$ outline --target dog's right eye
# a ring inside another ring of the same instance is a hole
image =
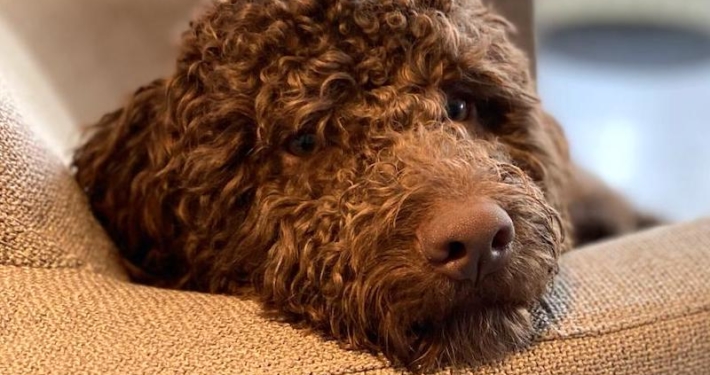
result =
[[[475,109],[467,100],[460,98],[455,97],[449,99],[446,104],[446,110],[448,118],[453,121],[462,122],[468,120],[471,116]]]
[[[300,134],[291,139],[288,144],[288,151],[295,156],[300,156],[298,157],[309,155],[316,151],[318,146],[317,141],[316,135],[308,133]]]

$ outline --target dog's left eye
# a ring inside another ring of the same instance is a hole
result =
[[[316,151],[318,145],[316,135],[308,133],[300,134],[291,139],[288,144],[288,151],[292,154],[296,156],[305,156],[311,154]]]
[[[460,98],[450,98],[446,104],[446,109],[448,118],[453,121],[460,122],[466,121],[470,118],[472,114],[475,110],[475,106],[471,103],[464,99]]]

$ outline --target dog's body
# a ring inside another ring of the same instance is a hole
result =
[[[175,74],[138,90],[125,108],[105,116],[75,158],[78,182],[87,191],[94,212],[117,243],[135,277],[157,285],[247,296],[259,299],[267,311],[330,335],[352,348],[380,351],[395,362],[422,371],[445,365],[459,365],[491,359],[527,341],[531,330],[527,310],[542,295],[556,270],[557,256],[571,248],[572,222],[568,207],[587,207],[590,199],[620,199],[612,194],[580,194],[561,128],[541,110],[528,72],[526,59],[506,38],[507,23],[474,0],[233,0],[218,3],[185,34]],[[636,215],[629,209],[627,223],[611,235],[637,228]]]

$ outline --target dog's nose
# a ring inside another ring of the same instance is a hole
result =
[[[510,247],[515,235],[513,223],[507,212],[496,203],[488,201],[478,202],[467,205],[453,205],[440,207],[431,220],[421,227],[419,233],[419,238],[424,254],[437,271],[451,278],[458,280],[468,279],[478,281],[487,275],[501,269],[509,259]]]

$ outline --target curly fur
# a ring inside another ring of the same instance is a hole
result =
[[[565,139],[558,125],[540,109],[523,55],[507,40],[508,23],[474,0],[233,0],[216,3],[183,37],[181,55],[173,75],[139,89],[125,107],[102,118],[75,157],[76,179],[88,194],[94,212],[116,242],[136,280],[160,286],[238,295],[258,299],[269,313],[335,338],[348,347],[381,352],[394,362],[419,372],[450,365],[459,366],[495,358],[527,342],[531,331],[527,310],[542,294],[555,272],[558,255],[570,248],[570,219],[566,209],[571,169]],[[512,218],[516,234],[509,266],[480,283],[450,280],[434,271],[420,252],[417,230],[439,204],[468,204],[473,199],[491,199],[505,209]],[[477,107],[477,116],[461,123],[447,119],[445,105],[449,96],[462,97]],[[295,137],[309,133],[316,140],[313,152],[289,152]]]

